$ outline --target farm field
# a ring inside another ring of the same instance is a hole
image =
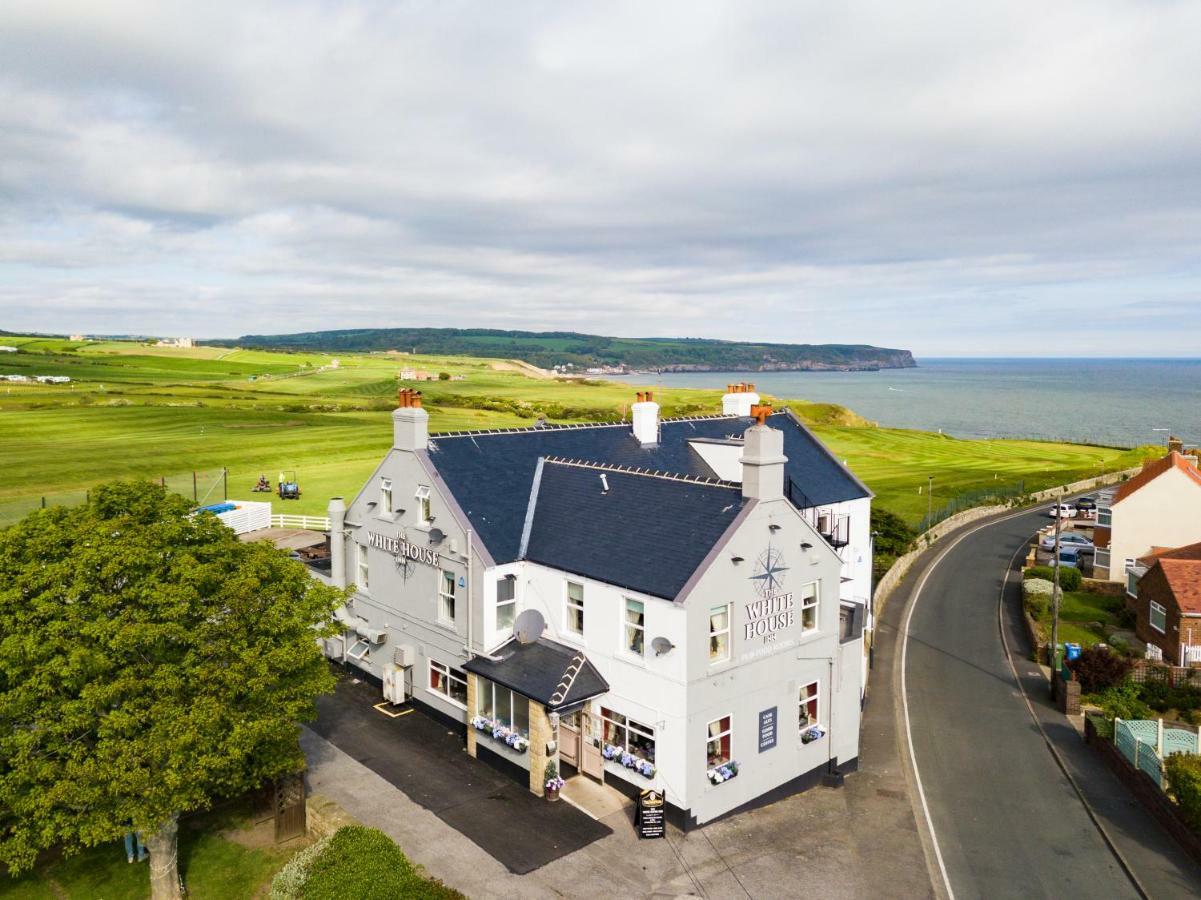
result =
[[[158,348],[130,342],[74,343],[60,339],[3,336],[0,341],[22,351],[0,355],[0,374],[67,375],[70,385],[0,382],[0,525],[42,503],[73,502],[95,483],[118,477],[166,478],[173,487],[190,494],[191,472],[199,471],[197,497],[216,501],[214,472],[227,467],[229,497],[252,499],[250,488],[261,473],[274,483],[278,473],[296,471],[304,495],[298,502],[275,502],[277,511],[322,514],[331,495],[353,496],[390,444],[390,418],[402,367],[448,375],[446,380],[404,383],[423,391],[433,431],[530,425],[541,415],[553,422],[610,421],[626,415],[635,389],[624,383],[534,377],[529,368],[496,360],[382,353],[341,355],[252,351],[206,347],[190,349]],[[934,508],[964,493],[1023,484],[1026,492],[1137,464],[1144,452],[1029,441],[969,441],[923,432],[875,428],[841,407],[789,398],[769,398],[792,407],[877,494],[878,502],[915,525],[927,512],[926,477],[934,474]],[[719,412],[720,392],[670,388],[656,392],[665,416]]]

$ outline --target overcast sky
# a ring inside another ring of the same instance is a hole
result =
[[[449,2],[312,3],[6,2],[0,7],[0,329],[221,336],[334,328],[415,325],[577,330],[607,334],[876,343],[927,355],[1201,355],[1201,2],[1070,2],[680,3]]]

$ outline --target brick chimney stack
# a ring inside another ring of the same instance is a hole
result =
[[[394,433],[394,449],[413,451],[426,449],[428,445],[428,414],[422,407],[422,397],[421,392],[408,388],[402,388],[398,394],[399,407],[392,413]]]
[[[750,412],[757,422],[744,432],[744,445],[741,459],[742,469],[742,492],[744,497],[765,500],[783,499],[784,495],[784,467],[787,459],[783,451],[784,433],[767,425],[765,420],[772,412],[772,407],[756,404]]]

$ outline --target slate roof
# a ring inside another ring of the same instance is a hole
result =
[[[623,471],[588,463],[574,463],[548,458],[534,478],[520,556],[525,559],[643,593],[674,600],[745,505],[740,485],[717,481],[661,477],[639,471]],[[603,540],[588,540],[591,535],[603,536]]]
[[[543,637],[531,643],[524,644],[514,639],[491,654],[497,661],[484,656],[475,657],[462,665],[464,669],[510,689],[545,706],[548,711],[567,709],[608,692],[610,686],[582,652]]]
[[[1185,473],[1194,483],[1201,485],[1201,473],[1195,464],[1194,458],[1186,457],[1175,451],[1171,451],[1164,457],[1145,464],[1142,470],[1121,485],[1114,495],[1111,505],[1119,503],[1161,475],[1175,468]]]
[[[714,416],[688,419],[661,420],[659,444],[642,447],[628,423],[587,426],[571,426],[430,436],[428,455],[431,462],[497,563],[517,560],[534,475],[540,458],[552,457],[618,465],[668,473],[713,478],[715,473],[688,443],[692,439],[738,439],[755,422],[751,417]],[[871,496],[871,492],[831,455],[822,443],[792,415],[784,410],[768,417],[768,425],[783,432],[788,495],[798,507],[815,506]]]

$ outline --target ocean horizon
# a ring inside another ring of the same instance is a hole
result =
[[[1031,357],[916,357],[917,367],[863,372],[720,372],[644,373],[610,378],[637,384],[718,389],[733,381],[753,381],[761,392],[780,398],[840,404],[880,426],[935,431],[966,438],[1020,438],[1067,441],[1121,447],[1165,443],[1169,432],[1192,444],[1201,444],[1201,358]]]

